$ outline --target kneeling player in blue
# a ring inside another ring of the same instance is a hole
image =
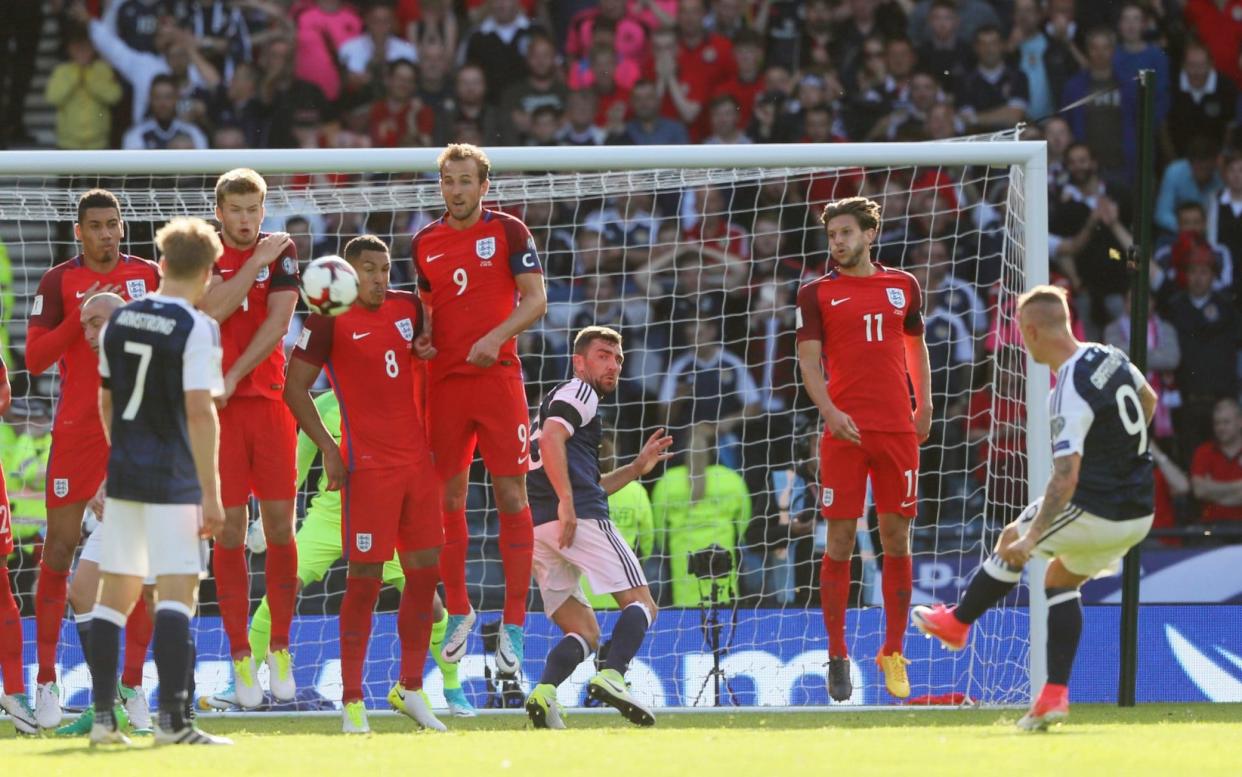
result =
[[[1056,387],[1048,399],[1051,418],[1053,472],[1044,494],[1004,529],[994,554],[979,568],[957,607],[916,607],[912,614],[915,626],[953,651],[967,647],[970,626],[1014,588],[1033,553],[1050,559],[1043,582],[1047,599],[1047,681],[1029,711],[1017,724],[1023,730],[1041,730],[1068,717],[1068,683],[1083,624],[1080,588],[1089,579],[1116,574],[1127,551],[1146,537],[1153,521],[1153,478],[1148,429],[1158,398],[1140,371],[1116,348],[1077,341],[1072,332],[1065,292],[1057,287],[1039,286],[1018,299],[1018,320],[1024,343],[1033,360],[1057,371]]]
[[[600,396],[616,390],[623,360],[621,334],[606,327],[590,326],[577,333],[573,349],[574,378],[558,386],[543,399],[531,437],[531,459],[527,485],[534,525],[533,571],[548,615],[566,635],[549,653],[541,679],[526,701],[525,708],[536,728],[565,729],[556,690],[598,646],[601,629],[579,582],[584,573],[596,594],[612,594],[621,609],[603,668],[589,681],[590,697],[616,708],[631,722],[646,726],[655,724],[654,714],[631,694],[624,676],[657,612],[639,561],[609,520],[607,496],[651,471],[657,463],[668,458],[672,439],[661,429],[654,432],[633,462],[605,475],[600,474],[598,454],[603,428],[597,413]]]

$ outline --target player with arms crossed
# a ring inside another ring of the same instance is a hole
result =
[[[579,582],[584,572],[595,594],[612,594],[622,611],[613,631],[604,666],[589,682],[589,696],[618,709],[629,721],[646,727],[655,724],[654,714],[630,694],[624,676],[630,661],[639,649],[657,611],[639,560],[609,519],[608,496],[651,471],[661,461],[668,459],[672,438],[657,429],[632,463],[601,476],[599,462],[602,424],[597,412],[600,397],[616,390],[623,361],[621,334],[607,327],[593,326],[581,330],[574,339],[573,378],[555,388],[543,399],[531,442],[530,496],[535,526],[534,570],[547,614],[566,635],[549,653],[542,676],[525,703],[527,713],[537,728],[565,729],[556,695],[557,688],[598,646],[601,628]]]
[[[263,234],[258,231],[265,212],[266,182],[256,171],[242,168],[223,173],[216,183],[216,216],[224,249],[200,308],[220,323],[224,353],[225,388],[220,413],[220,473],[226,525],[215,541],[213,564],[221,616],[230,645],[236,701],[244,708],[254,708],[264,700],[248,642],[249,576],[244,547],[249,496],[258,497],[267,544],[265,571],[271,614],[271,649],[267,655],[272,696],[279,701],[291,701],[296,695],[289,641],[297,590],[297,552],[293,534],[296,490],[296,425],[281,398],[285,380],[285,359],[283,344],[297,299],[297,256],[292,240],[286,233]]]
[[[98,368],[103,381],[99,393],[100,413],[112,444],[108,464],[110,486],[105,508],[107,527],[100,550],[101,587],[91,626],[91,666],[96,715],[89,739],[95,744],[129,744],[112,712],[116,697],[120,629],[142,592],[144,578],[153,573],[157,588],[154,653],[159,679],[159,714],[156,743],[222,745],[232,741],[203,733],[186,717],[188,688],[194,668],[190,625],[205,560],[200,537],[210,537],[224,522],[217,475],[218,421],[213,398],[224,392],[218,324],[193,306],[201,299],[222,248],[213,228],[201,219],[176,218],[159,230],[156,236],[164,279],[158,292],[116,310],[104,330]]]
[[[299,590],[323,579],[329,568],[342,557],[342,506],[340,489],[329,490],[327,476],[321,474],[296,537],[299,555]],[[434,617],[430,645],[432,656],[442,672],[444,697],[452,714],[458,717],[473,717],[477,714],[461,686],[457,665],[443,661],[440,653],[446,629],[447,615],[437,594],[434,600]],[[270,636],[270,612],[268,602],[264,596],[251,621],[249,643],[257,662],[263,660],[267,653]],[[314,404],[325,427],[339,446],[342,425],[339,401],[334,391],[325,391],[315,398]],[[303,430],[298,437],[298,484],[305,482],[319,448]],[[399,557],[393,556],[383,565],[382,582],[402,590],[406,582]],[[208,697],[219,702],[208,701],[205,706],[226,709],[233,707],[233,700],[226,701],[218,697]],[[419,379],[425,383],[425,374]]]
[[[343,489],[342,544],[348,567],[346,589],[340,610],[343,733],[368,733],[362,682],[374,608],[380,592],[384,565],[397,551],[405,579],[397,617],[401,651],[400,679],[387,695],[391,705],[424,728],[445,732],[446,728],[432,713],[421,683],[433,622],[433,601],[439,580],[438,563],[444,533],[440,517],[441,487],[431,460],[417,396],[413,341],[422,331],[424,316],[419,299],[410,292],[389,290],[390,256],[387,245],[370,234],[350,240],[343,255],[359,275],[359,298],[347,312],[335,317],[310,314],[294,349],[284,397],[302,429],[320,449],[329,489]],[[340,404],[342,446],[327,429],[308,391],[325,367]]]
[[[3,468],[0,466],[0,675],[5,693],[0,696],[0,708],[9,716],[18,734],[37,735],[39,730],[34,710],[31,706],[25,688],[22,654],[23,633],[20,613],[12,591],[6,559],[14,550],[11,528],[11,518]],[[0,416],[8,411],[12,397],[6,366],[0,356]]]
[[[505,577],[505,604],[496,657],[499,672],[513,675],[522,667],[524,618],[530,583],[533,530],[525,483],[529,454],[529,417],[515,337],[544,315],[547,305],[540,262],[527,226],[510,215],[481,207],[489,186],[490,163],[482,150],[469,144],[452,144],[439,155],[440,184],[447,213],[414,235],[411,248],[422,300],[431,308],[432,332],[417,344],[417,352],[426,355],[430,346],[438,353],[429,361],[428,433],[436,469],[444,483],[444,546],[442,567],[449,621],[442,655],[450,662],[461,661],[475,617],[466,592],[465,565],[468,542],[465,514],[468,471],[477,445],[493,481],[500,519],[499,542]]]
[[[52,431],[53,444],[47,467],[47,527],[35,597],[38,669],[36,707],[40,728],[55,728],[62,717],[56,674],[57,650],[67,599],[67,584],[74,553],[81,538],[83,514],[89,503],[100,495],[107,474],[107,445],[98,411],[98,358],[84,336],[80,307],[84,300],[100,292],[113,292],[128,300],[141,298],[160,284],[159,268],[154,262],[120,253],[125,231],[118,200],[109,190],[93,189],[79,197],[74,234],[83,246],[81,254],[50,269],[41,279],[32,307],[28,328],[26,358],[29,373],[36,376],[56,363],[60,378],[60,393]]]
[[[1030,710],[1016,724],[1024,730],[1039,730],[1068,717],[1068,683],[1082,628],[1081,586],[1090,579],[1116,574],[1127,551],[1145,538],[1153,522],[1153,466],[1147,429],[1156,408],[1157,396],[1142,374],[1118,348],[1077,341],[1071,330],[1066,291],[1056,286],[1038,286],[1019,297],[1017,316],[1025,346],[1035,362],[1049,366],[1056,374],[1056,385],[1048,400],[1051,419],[1053,471],[1043,496],[1027,507],[1015,522],[1005,527],[993,555],[981,564],[957,607],[915,607],[912,618],[919,630],[940,640],[950,650],[960,650],[968,644],[970,626],[1018,584],[1023,569],[1034,553],[1050,559],[1043,582],[1047,599],[1047,681]]]
[[[853,693],[845,633],[845,615],[850,585],[850,565],[858,518],[863,515],[868,475],[872,483],[883,553],[882,586],[886,627],[884,643],[876,660],[884,673],[889,694],[906,699],[910,692],[903,649],[912,584],[909,532],[916,510],[920,442],[928,437],[931,421],[930,362],[923,334],[922,297],[917,281],[909,273],[884,267],[871,259],[871,247],[879,230],[880,206],[867,198],[855,197],[828,203],[821,216],[834,265],[825,276],[802,286],[797,297],[798,355],[803,384],[824,418],[826,428],[820,444],[821,510],[828,523],[827,549],[821,566],[821,598],[829,646],[828,692],[834,701],[846,701]],[[914,387],[914,406],[911,411],[910,385]]]

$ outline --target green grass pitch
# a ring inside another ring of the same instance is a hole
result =
[[[573,775],[636,777],[727,777],[735,774],[774,777],[896,775],[986,775],[1000,777],[1019,775],[1157,775],[1169,777],[1242,774],[1242,705],[1146,705],[1128,710],[1096,705],[1075,705],[1068,723],[1047,733],[1027,734],[1013,728],[1019,711],[963,710],[796,713],[664,714],[652,730],[635,729],[614,715],[570,714],[568,732],[529,731],[525,717],[507,715],[448,721],[450,735],[415,733],[404,717],[373,717],[370,737],[344,738],[337,717],[204,718],[203,728],[235,738],[233,748],[158,748],[139,740],[130,751],[91,750],[85,739],[15,738],[6,720],[0,739],[0,776],[38,777],[61,774],[101,777],[140,775],[238,777],[251,774],[362,777],[386,777],[394,774],[567,777]]]

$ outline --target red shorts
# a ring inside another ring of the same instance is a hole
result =
[[[246,505],[251,494],[263,501],[293,500],[296,495],[296,454],[297,428],[291,413],[282,401],[263,397],[232,397],[220,413],[219,471],[223,505],[227,509]]]
[[[919,448],[917,437],[913,432],[886,432],[862,431],[860,445],[834,438],[825,432],[820,443],[821,510],[826,519],[855,520],[863,515],[868,475],[870,475],[874,500],[879,513],[893,513],[912,518],[916,515]]]
[[[4,567],[4,558],[14,551],[11,522],[11,514],[7,494],[7,490],[2,469],[0,472],[0,570]]]
[[[101,428],[98,435],[64,434],[54,434],[47,467],[46,486],[46,506],[50,509],[76,503],[84,503],[94,498],[107,473],[109,449]]]
[[[347,562],[382,563],[392,560],[394,551],[414,551],[437,547],[443,544],[442,493],[440,481],[426,466],[408,465],[400,467],[356,470],[347,475],[343,493],[342,542],[343,555]]]
[[[489,473],[494,477],[512,477],[524,475],[528,470],[530,421],[524,386],[519,373],[508,372],[497,375],[451,375],[431,384],[428,395],[428,436],[434,462],[440,478],[446,481],[469,468],[477,444]]]

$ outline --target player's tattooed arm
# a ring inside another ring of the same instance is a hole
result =
[[[322,453],[322,462],[329,492],[342,488],[346,472],[339,445],[324,424],[318,409],[310,395],[310,389],[319,375],[321,366],[297,358],[289,360],[283,397],[301,431],[312,440]]]
[[[542,273],[523,273],[518,275],[514,279],[518,289],[519,301],[512,312],[497,327],[474,343],[467,357],[467,362],[478,367],[489,367],[496,362],[500,349],[505,342],[525,331],[543,316],[547,309],[547,298]]]
[[[1036,516],[1023,534],[1008,545],[1000,549],[999,554],[1005,562],[1015,569],[1024,567],[1037,544],[1057,516],[1061,514],[1069,503],[1077,486],[1082,455],[1075,453],[1055,458],[1053,464],[1053,472],[1046,488],[1042,503]]]

